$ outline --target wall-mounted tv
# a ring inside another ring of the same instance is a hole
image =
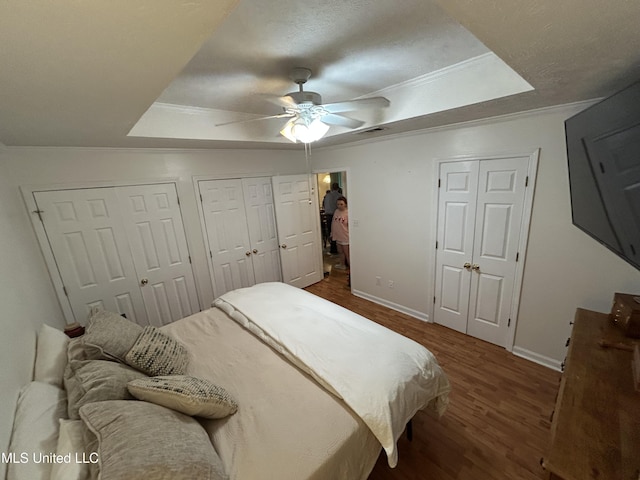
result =
[[[566,120],[565,124],[572,214],[573,224],[613,251],[636,268],[640,270],[640,81],[595,104]]]

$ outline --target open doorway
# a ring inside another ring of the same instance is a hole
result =
[[[347,175],[347,171],[334,171],[332,172],[320,172],[316,173],[318,200],[322,240],[323,262],[324,276],[330,276],[343,277],[346,284],[350,287],[350,266],[343,252],[344,249],[339,247],[336,242],[331,240],[331,227],[333,214],[335,213],[337,196],[343,196],[348,199]],[[331,190],[337,190],[338,195]]]

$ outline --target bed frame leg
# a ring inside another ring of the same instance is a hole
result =
[[[412,419],[410,419],[406,426],[407,438],[410,441],[412,441],[413,435],[412,423]]]

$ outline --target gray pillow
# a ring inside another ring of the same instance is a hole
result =
[[[131,348],[125,356],[125,363],[151,376],[168,375],[181,375],[185,373],[188,363],[188,352],[184,346],[171,337],[165,334],[155,327],[151,326],[146,326]]]
[[[134,399],[127,389],[127,382],[138,379],[147,378],[145,374],[118,362],[102,360],[81,361],[75,360],[68,363],[64,377],[64,382],[68,398],[68,415],[70,419],[80,419],[78,411],[85,404],[107,400],[130,400]]]
[[[177,412],[152,403],[137,401],[107,401],[84,405],[80,410],[80,415],[89,432],[88,452],[97,452],[100,480],[217,480],[228,479],[221,461],[216,453],[204,428],[194,419]]]
[[[109,360],[113,359],[121,361],[124,361],[126,355],[134,344],[139,336],[143,331],[142,327],[113,312],[99,310],[90,317],[82,342],[87,352],[88,358],[103,358]]]
[[[128,383],[128,390],[136,398],[161,405],[191,416],[197,416],[210,419],[223,418],[236,412],[238,407],[236,402],[225,389],[206,380],[184,375],[160,376],[134,380]]]

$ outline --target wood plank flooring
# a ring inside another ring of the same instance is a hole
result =
[[[346,274],[334,270],[324,280],[305,289],[317,295],[330,300],[417,341],[434,353],[452,384],[449,407],[440,420],[420,411],[413,419],[413,441],[409,442],[404,434],[398,442],[399,454],[398,466],[393,469],[388,467],[385,454],[381,454],[369,480],[527,480],[547,478],[539,462],[549,441],[550,419],[559,385],[560,373],[511,354],[504,349],[437,325],[424,322],[352,295],[346,283]]]

